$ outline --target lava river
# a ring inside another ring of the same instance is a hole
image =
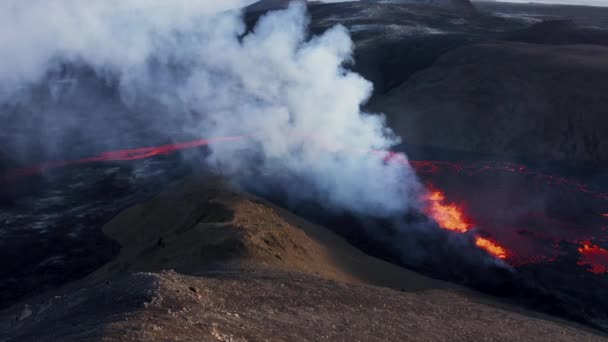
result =
[[[473,234],[477,246],[491,255],[514,266],[552,262],[573,251],[579,255],[576,266],[597,275],[608,274],[608,212],[608,195],[585,184],[565,178],[539,172],[522,165],[498,162],[457,162],[418,160],[408,160],[401,154],[385,151],[370,151],[385,154],[387,162],[408,163],[413,167],[429,189],[422,199],[425,214],[434,220],[441,228],[457,234]],[[48,170],[74,165],[112,161],[124,161],[149,158],[208,145],[248,139],[248,134],[199,140],[175,144],[105,152],[94,156],[75,160],[51,162],[9,172],[0,177],[0,181],[10,182],[20,177],[38,174]]]
[[[425,206],[425,213],[436,221],[441,228],[459,233],[466,233],[472,230],[474,226],[470,219],[466,217],[462,208],[455,204],[446,202],[445,194],[439,190],[431,190],[424,198]],[[476,234],[475,239],[476,245],[490,254],[501,259],[506,259],[508,255],[507,250],[496,242]]]

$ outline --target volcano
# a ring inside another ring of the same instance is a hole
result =
[[[566,178],[548,174],[520,165],[500,163],[430,161],[407,161],[401,154],[384,151],[372,151],[386,154],[386,162],[407,165],[412,164],[419,175],[427,182],[429,190],[421,199],[425,206],[421,211],[446,233],[419,237],[415,230],[406,233],[381,221],[377,224],[404,243],[415,241],[422,246],[405,253],[400,243],[387,246],[385,241],[369,239],[366,226],[373,217],[365,218],[338,219],[334,213],[315,204],[312,211],[301,206],[291,207],[283,195],[261,192],[265,197],[337,232],[366,252],[447,280],[462,282],[495,294],[512,296],[517,292],[521,302],[530,306],[530,299],[539,296],[540,279],[532,281],[521,276],[543,275],[549,277],[556,277],[552,270],[560,272],[558,284],[568,285],[571,276],[587,276],[589,287],[578,286],[593,303],[578,311],[576,307],[563,308],[572,305],[566,297],[566,289],[553,285],[550,295],[560,299],[557,303],[534,303],[534,307],[582,321],[589,319],[589,312],[601,316],[601,308],[605,305],[590,288],[601,288],[608,266],[606,249],[600,246],[608,242],[605,219],[608,214],[602,212],[608,199],[608,194],[593,189],[588,185]],[[84,158],[79,160],[48,163],[11,172],[5,179],[12,181],[27,179],[39,173],[90,164],[137,161],[170,154],[186,149],[195,149],[217,144],[227,144],[250,139],[248,135],[197,140],[169,145],[106,152],[97,157]],[[211,232],[205,234],[206,238],[189,238],[182,242],[171,236],[174,220],[195,215],[218,215],[233,218],[232,209],[200,204],[193,207],[202,214],[177,213],[162,214],[170,225],[149,237],[153,240],[142,242],[130,256],[140,255],[146,247],[155,243],[165,249],[168,241],[173,241],[183,253],[187,250],[187,241],[209,240]],[[258,247],[246,247],[251,243],[221,234],[217,246],[203,247],[214,252],[209,257],[232,260],[236,254],[257,260]],[[170,256],[158,256],[149,261],[145,258],[141,259],[141,270],[167,267],[188,270],[193,266],[182,265],[169,266]],[[514,195],[525,197],[536,205],[499,204],[508,198],[495,187],[497,180],[502,184],[508,184]],[[278,254],[269,249],[270,256],[259,256],[266,266],[275,256],[280,263],[295,257]],[[126,228],[108,228],[123,247],[131,243],[128,237],[121,237]],[[203,193],[185,196],[203,199],[219,190],[206,186],[194,186]],[[564,195],[571,197],[576,204],[554,202]],[[203,259],[194,261],[194,265],[209,265],[217,262]],[[281,241],[282,237],[256,238],[248,232],[247,238]],[[495,261],[479,269],[478,258]],[[193,260],[194,256],[179,256],[173,262]],[[162,265],[143,266],[154,260],[165,260]],[[479,278],[491,272],[498,272],[492,279]],[[192,204],[178,204],[176,208],[190,209]],[[504,272],[508,266],[517,268],[517,273]],[[590,216],[581,221],[581,209]],[[165,200],[177,204],[181,197]],[[484,199],[489,196],[495,199],[491,205]],[[138,215],[144,215],[148,210],[140,208]],[[509,207],[514,211],[502,212],[503,207]],[[116,218],[131,223],[135,220]],[[284,246],[279,249],[285,253],[288,247]],[[317,255],[321,253],[316,251],[306,254]],[[111,271],[119,266],[107,266]],[[587,227],[578,227],[583,221]],[[349,149],[342,153],[355,153]],[[119,268],[127,267],[124,261]],[[331,271],[332,277],[339,271]],[[473,193],[470,184],[475,184]]]
[[[198,176],[174,185],[151,200],[126,210],[104,227],[103,231],[123,246],[117,258],[86,278],[48,297],[41,297],[0,313],[0,326],[8,339],[27,339],[48,338],[69,341],[81,339],[121,339],[128,338],[154,340],[197,337],[197,339],[244,338],[318,339],[324,336],[362,338],[373,340],[402,340],[405,333],[410,340],[450,338],[456,332],[464,338],[507,338],[530,333],[531,340],[543,340],[548,336],[558,341],[581,339],[595,340],[601,337],[559,320],[520,311],[515,313],[508,305],[490,300],[470,291],[420,275],[364,254],[324,228],[306,221],[259,198],[233,191],[219,178]],[[367,309],[372,304],[380,318],[370,327],[367,323]],[[466,315],[472,311],[484,313],[484,323],[477,322]],[[446,328],[429,331],[429,324]],[[87,324],[88,330],[82,333],[81,324]],[[169,268],[176,271],[160,271]]]
[[[0,63],[7,75],[48,56],[52,68],[38,75],[36,67],[0,87],[0,230],[0,340],[169,340],[254,340],[258,339],[307,340],[514,340],[603,340],[608,329],[608,184],[604,110],[608,102],[602,85],[606,75],[606,17],[602,9],[481,3],[413,0],[318,3],[289,7],[287,1],[259,1],[239,15],[229,11],[209,16],[187,6],[126,2],[127,12],[100,6],[70,8],[74,13],[53,8],[48,27],[37,27],[47,16],[27,22],[34,33],[6,53],[28,46],[28,53],[57,45],[57,54],[36,53]],[[59,29],[63,23],[83,29],[79,32]],[[41,12],[21,11],[16,19]],[[36,41],[50,31],[53,39]]]

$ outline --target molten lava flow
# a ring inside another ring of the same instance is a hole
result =
[[[60,168],[75,165],[84,164],[107,161],[127,161],[145,159],[160,155],[167,155],[181,150],[194,148],[209,145],[214,143],[230,141],[241,140],[250,136],[248,135],[242,135],[238,136],[231,136],[208,139],[202,139],[188,142],[149,147],[119,150],[103,152],[95,156],[74,160],[45,162],[35,166],[16,170],[5,175],[4,180],[12,180],[21,176],[36,175],[48,170]]]
[[[455,204],[451,203],[446,203],[446,198],[443,192],[435,190],[426,195],[424,199],[427,204],[425,211],[427,215],[435,220],[441,228],[460,233],[465,233],[469,231],[473,228],[473,223],[464,215],[464,210]],[[506,259],[508,254],[505,248],[486,238],[476,235],[475,240],[476,246],[484,250],[495,257],[502,259]]]
[[[445,195],[440,191],[434,191],[429,194],[425,198],[429,205],[426,214],[431,217],[444,229],[457,232],[464,233],[470,230],[472,226],[464,216],[463,211],[459,207],[454,204],[445,204]]]
[[[576,263],[580,266],[588,266],[587,270],[592,273],[597,274],[603,274],[608,273],[608,250],[601,248],[597,245],[593,245],[590,241],[583,241],[578,249],[581,255],[580,260]]]
[[[476,239],[476,245],[480,248],[485,250],[489,253],[501,259],[506,259],[508,255],[507,250],[503,247],[499,245],[495,242],[483,237],[477,236]]]
[[[529,177],[534,178],[549,185],[566,187],[591,196],[601,200],[608,200],[608,192],[602,192],[596,189],[592,189],[589,185],[563,177],[544,173],[529,169],[527,166],[504,162],[479,161],[475,162],[462,161],[454,162],[447,161],[425,160],[420,161],[414,160],[408,161],[414,169],[420,174],[437,174],[443,171],[450,171],[459,174],[470,176],[474,176],[486,172],[498,172],[513,173]],[[608,213],[604,216],[608,217]]]
[[[608,201],[608,194],[597,190],[591,189],[588,185],[562,177],[542,173],[537,171],[531,170],[525,166],[504,162],[456,162],[429,160],[408,160],[404,154],[390,151],[373,150],[363,152],[378,153],[385,156],[385,161],[411,165],[418,174],[436,174],[445,170],[470,176],[490,171],[499,171],[519,174],[536,178],[548,184],[568,186],[581,192]],[[73,165],[91,163],[103,161],[122,161],[149,158],[154,156],[173,153],[177,151],[203,146],[219,142],[241,140],[252,136],[250,135],[240,135],[236,136],[221,137],[209,139],[203,139],[186,142],[150,147],[129,149],[105,152],[95,156],[77,160],[46,162],[33,167],[17,170],[4,176],[8,180],[21,176],[38,174],[46,170]],[[323,143],[322,139],[310,135],[300,134],[301,137]],[[603,216],[608,217],[608,212]]]
[[[342,146],[340,150],[346,153],[353,152],[378,154],[383,156],[385,162],[399,164],[406,166],[411,165],[419,176],[433,176],[446,171],[458,175],[475,176],[492,171],[515,174],[531,178],[552,186],[559,186],[560,190],[572,190],[599,200],[608,201],[608,193],[602,192],[577,181],[536,171],[520,165],[505,162],[469,161],[456,162],[431,160],[410,160],[402,153],[380,150],[365,151]],[[0,188],[2,182],[14,180],[22,176],[35,175],[47,170],[82,164],[110,161],[125,161],[148,158],[160,155],[166,155],[181,150],[194,148],[222,142],[248,139],[252,134],[196,140],[187,142],[147,147],[104,152],[90,157],[74,160],[46,162],[36,166],[15,170],[6,174],[0,174]],[[423,200],[427,205],[426,214],[437,222],[441,228],[463,234],[471,231],[474,226],[473,221],[466,216],[464,211],[460,206],[446,202],[445,194],[440,191],[430,191]],[[475,235],[476,246],[499,258],[508,260],[514,265],[521,256],[515,247],[522,244],[513,245],[513,241],[521,242],[525,240],[502,241],[500,245],[486,236]],[[579,250],[582,255],[578,265],[590,265],[589,272],[605,273],[608,266],[608,251],[590,243],[583,243]],[[540,263],[556,260],[560,241],[550,237],[544,240],[555,245],[555,251],[544,250],[536,255],[525,255],[526,263]],[[301,135],[301,138],[335,150],[334,146],[313,135]],[[587,235],[575,240],[592,239],[596,242],[602,242],[601,237]],[[599,230],[608,232],[608,226],[603,226]],[[600,214],[602,218],[608,218],[608,212]],[[508,245],[509,249],[504,248],[504,244]]]

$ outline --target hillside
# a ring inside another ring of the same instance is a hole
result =
[[[608,147],[602,133],[608,123],[604,114],[608,103],[601,86],[608,75],[608,48],[594,45],[548,45],[508,42],[492,42],[465,46],[442,55],[431,67],[416,74],[410,80],[377,99],[374,109],[388,113],[390,125],[408,142],[464,151],[544,159],[599,162],[608,160]]]
[[[490,340],[511,340],[524,338],[530,341],[602,340],[600,336],[574,325],[514,308],[477,293],[424,277],[363,254],[335,235],[252,196],[232,191],[216,178],[204,180],[193,179],[176,185],[171,189],[145,203],[126,210],[104,228],[104,232],[121,244],[122,250],[119,256],[86,279],[12,307],[0,313],[0,341],[48,340],[161,341],[166,339],[189,341],[300,340],[435,341],[485,339]]]

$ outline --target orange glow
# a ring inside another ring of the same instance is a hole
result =
[[[432,191],[425,196],[427,206],[425,213],[436,221],[439,226],[444,229],[460,233],[465,233],[473,228],[473,223],[464,215],[464,210],[457,205],[452,203],[446,203],[446,198],[444,193],[440,191]],[[495,242],[483,237],[476,236],[476,246],[484,250],[497,258],[506,259],[508,255],[506,249]]]
[[[462,233],[464,233],[471,229],[472,226],[464,216],[463,211],[459,207],[454,204],[445,204],[445,195],[439,191],[435,191],[427,195],[427,199],[429,206],[427,209],[427,214],[435,220],[439,224],[441,228]]]
[[[6,180],[12,180],[21,176],[34,175],[39,174],[47,170],[55,169],[75,165],[93,163],[107,161],[129,161],[149,158],[160,155],[167,155],[182,150],[195,148],[210,145],[217,143],[233,141],[244,140],[251,135],[239,135],[237,136],[230,136],[196,140],[187,142],[147,147],[119,150],[103,152],[97,155],[75,160],[57,161],[46,162],[32,167],[19,169],[4,175],[0,173],[0,184],[3,178]]]
[[[608,273],[608,250],[602,248],[596,245],[594,245],[589,241],[583,241],[581,245],[577,250],[581,253],[581,257],[577,263],[580,266],[590,266],[586,269],[590,272],[596,274],[601,274]]]
[[[488,239],[478,236],[476,238],[476,245],[480,248],[485,250],[489,253],[501,259],[506,259],[508,255],[506,249],[494,242]]]

